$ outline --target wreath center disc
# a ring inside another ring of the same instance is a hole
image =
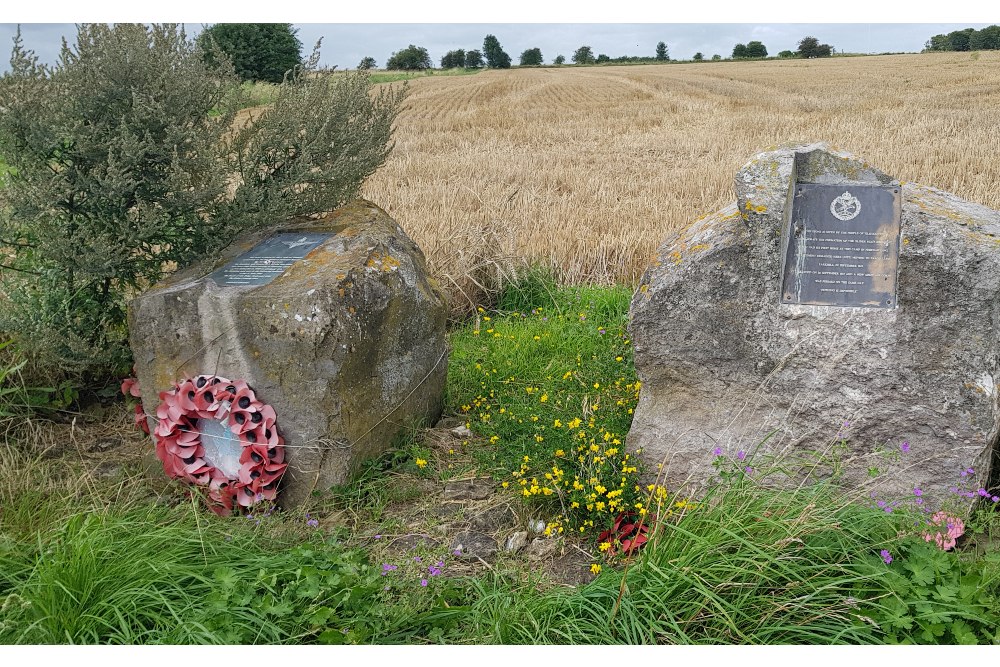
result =
[[[224,420],[205,418],[199,418],[194,425],[200,435],[206,463],[218,469],[229,478],[234,479],[238,477],[241,465],[240,458],[243,448],[239,438],[229,427]],[[225,418],[229,418],[227,409]]]

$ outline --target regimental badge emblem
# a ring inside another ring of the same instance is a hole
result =
[[[842,195],[836,198],[831,202],[830,209],[832,214],[838,219],[842,221],[848,221],[853,219],[858,216],[861,210],[861,202],[847,191],[845,191]]]

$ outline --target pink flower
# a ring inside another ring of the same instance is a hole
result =
[[[939,511],[932,516],[928,525],[932,524],[937,529],[932,532],[927,532],[923,534],[924,539],[929,542],[933,540],[939,548],[946,551],[952,549],[956,544],[957,538],[964,534],[964,523],[960,518],[949,516],[944,511]]]

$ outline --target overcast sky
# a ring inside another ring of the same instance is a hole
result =
[[[568,60],[579,46],[588,44],[596,55],[603,53],[613,58],[622,55],[653,56],[657,41],[666,41],[672,59],[689,59],[698,51],[707,58],[716,53],[728,58],[735,44],[756,40],[763,42],[771,56],[783,50],[794,50],[802,37],[811,35],[845,53],[918,52],[932,35],[968,27],[982,28],[988,23],[854,24],[815,23],[669,24],[525,24],[509,23],[365,24],[295,23],[305,56],[322,36],[322,65],[353,69],[364,56],[374,57],[381,68],[392,53],[411,44],[426,47],[436,66],[445,52],[457,48],[481,50],[484,36],[493,33],[516,64],[519,54],[529,48],[539,47],[547,64],[560,54]],[[20,25],[25,46],[35,51],[43,61],[52,62],[56,56],[63,36],[72,41],[75,31],[74,24],[30,24]],[[0,62],[6,70],[16,24],[0,24]],[[201,31],[203,23],[189,23],[185,26],[192,36]]]

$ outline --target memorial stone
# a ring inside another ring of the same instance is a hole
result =
[[[440,416],[447,368],[446,305],[443,295],[427,275],[423,253],[384,210],[360,200],[322,217],[294,220],[238,241],[216,263],[199,263],[173,275],[133,301],[129,311],[130,338],[147,414],[154,413],[159,392],[169,390],[173,381],[206,373],[246,381],[260,400],[274,407],[288,465],[277,496],[284,507],[303,503],[311,493],[346,481],[363,460],[385,451],[401,431],[419,422],[432,423]],[[238,468],[233,449],[240,445],[217,424],[199,424],[212,440],[206,451],[210,464],[226,471]]]
[[[756,156],[735,175],[736,203],[667,238],[632,299],[630,324],[636,368],[642,387],[628,442],[671,489],[697,490],[715,478],[716,450],[736,462],[741,451],[754,460],[826,461],[812,472],[881,499],[912,499],[916,488],[931,506],[956,497],[952,489],[960,486],[974,493],[990,486],[990,468],[1000,435],[1000,213],[931,187],[897,181],[859,159],[821,144],[776,149]]]

